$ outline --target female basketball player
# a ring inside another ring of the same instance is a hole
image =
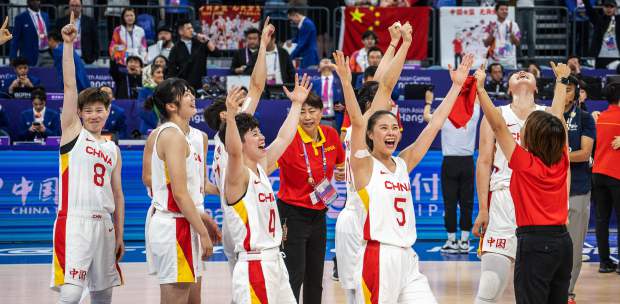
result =
[[[565,226],[568,218],[569,164],[566,124],[563,117],[566,92],[570,70],[567,65],[561,63],[557,66],[552,62],[552,67],[557,78],[553,102],[549,113],[542,111],[534,111],[529,115],[521,132],[521,143],[517,142],[502,113],[496,110],[484,87],[485,78],[484,65],[474,74],[477,79],[477,93],[489,127],[493,130],[496,140],[512,171],[510,183],[510,193],[514,203],[514,213],[518,227],[516,231],[518,242],[514,275],[516,303],[543,303],[562,304],[567,303],[572,266],[572,242]]]
[[[348,96],[345,100],[352,123],[351,146],[353,156],[350,160],[353,180],[359,197],[356,209],[363,232],[364,242],[360,251],[363,255],[356,268],[356,274],[359,281],[356,287],[356,299],[358,303],[436,303],[425,276],[419,272],[417,256],[411,247],[416,239],[415,216],[409,174],[423,157],[446,119],[455,101],[466,78],[473,61],[473,55],[466,55],[456,71],[449,70],[453,84],[444,101],[437,109],[433,118],[414,143],[401,152],[397,158],[392,156],[401,138],[401,133],[395,115],[388,111],[372,112],[379,95],[376,96],[370,110],[372,114],[369,118],[363,117],[352,93],[352,88],[347,86]],[[339,51],[336,57],[339,66],[342,66],[343,54]],[[378,94],[386,90],[385,81],[381,81]]]
[[[475,303],[496,303],[502,294],[509,279],[511,264],[514,260],[516,255],[517,241],[515,233],[516,225],[514,211],[514,204],[509,190],[512,170],[508,167],[508,159],[496,144],[494,134],[487,120],[483,118],[480,128],[479,143],[479,155],[477,160],[476,179],[479,207],[479,212],[472,230],[475,236],[480,237],[479,253],[481,260],[481,276]],[[533,74],[525,71],[518,71],[509,77],[509,92],[513,101],[508,105],[497,107],[516,141],[520,143],[522,136],[521,131],[527,118],[533,111],[540,110],[544,111],[546,107],[535,104],[536,80]]]
[[[238,304],[255,303],[256,298],[261,303],[296,303],[289,281],[288,273],[279,249],[282,238],[282,230],[274,193],[268,175],[275,169],[277,161],[295,136],[302,105],[310,92],[312,85],[306,74],[300,82],[296,74],[294,91],[290,92],[284,87],[284,91],[292,102],[288,115],[281,127],[276,138],[269,146],[265,148],[265,139],[258,127],[258,121],[249,114],[226,115],[226,123],[221,130],[228,154],[228,163],[226,169],[226,176],[236,178],[226,178],[224,187],[226,201],[225,214],[238,258],[232,275],[233,295],[233,302]],[[237,113],[241,94],[239,89],[234,89],[227,98],[227,113]]]
[[[123,254],[124,199],[121,184],[121,170],[122,164],[120,151],[114,143],[103,138],[101,132],[109,114],[110,99],[107,94],[96,88],[86,89],[78,95],[77,91],[73,53],[73,42],[78,34],[73,13],[71,13],[69,24],[62,28],[62,35],[64,43],[63,62],[64,96],[63,111],[61,115],[60,180],[61,201],[54,227],[54,238],[52,287],[60,288],[60,296],[59,303],[79,303],[87,279],[92,303],[111,303],[112,287],[122,285],[122,278],[118,262]]]
[[[354,187],[350,169],[351,149],[351,126],[346,131],[344,138],[345,152],[345,168],[347,192],[347,201],[343,210],[338,215],[335,240],[339,280],[347,298],[347,303],[355,303],[355,266],[358,260],[358,253],[363,241],[362,227],[356,223],[356,205],[354,201],[359,199]],[[406,55],[411,44],[409,26],[402,26],[398,21],[388,28],[391,38],[391,42],[375,73],[376,79],[385,81],[387,87],[392,89],[382,90],[384,96],[380,97],[376,107],[370,112],[372,101],[376,95],[365,95],[370,90],[360,90],[359,105],[362,112],[370,115],[378,110],[391,110],[391,101],[389,94],[395,85],[402,70]],[[333,53],[336,63],[336,70],[344,88],[345,99],[355,99],[353,91],[350,80],[351,76],[349,66],[345,64],[344,56],[340,53]],[[395,48],[403,35],[408,36],[404,40],[395,57]]]
[[[161,115],[164,122],[156,131],[151,158],[151,180],[154,210],[147,233],[149,253],[159,278],[162,303],[193,303],[201,298],[196,293],[200,285],[196,283],[203,265],[198,260],[208,258],[212,253],[212,243],[208,230],[203,223],[204,211],[199,156],[189,138],[189,121],[196,112],[194,95],[190,86],[184,79],[171,78],[164,81],[157,86],[153,95],[147,102],[153,103],[154,110]]]

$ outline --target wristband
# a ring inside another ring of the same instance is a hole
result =
[[[396,46],[392,44],[388,45],[392,47],[395,49],[396,49]]]
[[[562,83],[560,84],[568,85],[569,83],[569,78],[567,77],[564,77],[556,79],[556,83]]]

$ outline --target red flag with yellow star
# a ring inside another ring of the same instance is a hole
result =
[[[390,42],[390,36],[387,28],[395,22],[399,21],[404,24],[405,22],[409,21],[413,28],[413,41],[407,56],[407,60],[425,60],[427,57],[427,50],[429,30],[430,10],[428,7],[410,7],[384,8],[369,6],[371,7],[346,7],[342,24],[344,25],[341,31],[340,48],[345,54],[349,56],[355,51],[364,47],[361,37],[364,32],[368,30],[374,31],[378,37],[378,46],[382,51],[386,50]]]

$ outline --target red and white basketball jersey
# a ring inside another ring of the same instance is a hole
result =
[[[200,191],[201,185],[199,156],[190,140],[177,125],[171,122],[166,122],[154,131],[157,132],[151,157],[152,192],[153,196],[152,202],[156,210],[173,212],[177,213],[181,213],[180,209],[177,204],[172,193],[168,169],[166,163],[160,159],[157,153],[157,141],[162,131],[167,128],[174,128],[183,135],[187,142],[190,151],[185,162],[186,166],[187,184],[189,193],[196,207],[200,209],[204,208],[203,203],[203,197]]]
[[[118,162],[117,147],[112,141],[99,142],[87,129],[82,128],[72,148],[69,152],[60,155],[59,173],[60,179],[60,189],[61,203],[59,207],[59,214],[66,215],[68,210],[95,211],[109,213],[113,213],[115,209],[114,199],[111,184],[112,172]]]
[[[246,193],[240,200],[233,205],[227,205],[224,207],[228,230],[235,244],[235,252],[252,251],[259,251],[272,248],[276,248],[280,246],[282,237],[282,230],[275,196],[269,178],[260,165],[258,165],[259,177],[248,168],[249,180]]]
[[[353,201],[360,199],[356,191],[355,192],[354,181],[352,171],[350,163],[351,157],[351,135],[352,127],[347,127],[344,140],[345,150],[345,178],[347,195],[346,200],[345,208],[350,209],[354,209],[357,204]]]
[[[198,155],[197,160],[199,166],[200,186],[204,185],[205,172],[206,168],[205,166],[206,158],[206,153],[204,143],[204,139],[203,132],[197,129],[190,126],[190,130],[188,136],[189,139],[197,155]]]
[[[381,243],[402,247],[411,247],[415,242],[417,238],[413,201],[411,193],[411,187],[407,165],[401,157],[391,157],[396,164],[395,172],[390,172],[377,158],[372,157],[373,167],[370,181],[366,187],[358,191],[361,207],[357,212],[361,214],[364,239],[377,241]]]
[[[490,181],[490,191],[495,191],[500,189],[509,188],[512,171],[508,165],[508,161],[497,143],[496,144],[493,165]],[[499,108],[508,128],[512,134],[517,143],[521,144],[521,130],[525,124],[525,120],[520,120],[510,107],[510,105],[505,105],[499,107]],[[536,105],[535,110],[545,111],[546,107],[544,106]]]

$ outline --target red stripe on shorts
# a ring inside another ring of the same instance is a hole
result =
[[[260,302],[260,304],[268,304],[268,301],[266,287],[264,276],[262,268],[261,261],[248,261],[248,270],[250,285],[256,296]]]
[[[193,276],[195,278],[193,259],[193,255],[191,239],[191,231],[189,222],[184,218],[176,218],[176,233],[177,241],[180,247],[183,252]]]
[[[66,252],[66,226],[67,216],[59,216],[56,220],[54,232],[54,240],[53,244],[54,246],[53,250],[58,260],[59,265],[63,272],[63,277],[65,272]]]
[[[377,304],[379,299],[380,271],[380,243],[376,241],[369,241],[366,246],[364,254],[363,267],[362,274],[363,284],[365,284],[368,289],[370,293],[370,303]]]

